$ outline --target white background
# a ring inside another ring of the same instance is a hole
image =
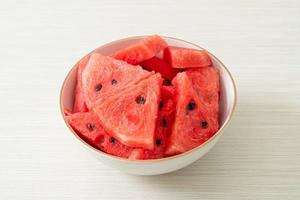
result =
[[[119,1],[10,1],[0,1],[0,191],[0,199],[167,199],[300,199],[300,10],[300,1],[295,0],[205,1]],[[127,175],[103,165],[88,154],[67,130],[59,113],[58,98],[62,81],[75,62],[88,52],[105,43],[128,36],[150,34],[154,33],[181,38],[203,46],[219,57],[232,72],[238,84],[238,107],[232,122],[218,144],[202,159],[190,166],[174,173],[160,176],[144,177]]]

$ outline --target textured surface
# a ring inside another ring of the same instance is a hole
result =
[[[142,4],[138,1],[99,1],[66,2],[56,1],[8,1],[0,1],[0,53],[1,57],[0,74],[0,199],[173,199],[300,199],[300,27],[300,2],[296,0],[281,1],[277,0],[229,1],[182,1],[176,4],[172,1],[149,1]],[[237,112],[230,126],[218,144],[204,157],[193,165],[174,173],[160,176],[144,177],[127,175],[102,165],[85,151],[67,130],[59,114],[58,99],[61,83],[73,64],[86,53],[100,45],[119,38],[154,33],[182,38],[203,46],[216,55],[229,67],[237,81],[239,95]]]

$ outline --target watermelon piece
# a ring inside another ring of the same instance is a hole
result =
[[[215,118],[218,118],[219,110],[219,95],[220,87],[219,76],[219,72],[216,68],[210,67],[204,67],[206,68],[191,69],[186,71],[187,75],[192,82],[194,88],[198,95],[198,96],[205,106],[207,108],[212,111],[212,115],[213,113]]]
[[[65,116],[69,116],[73,114],[69,109],[64,109],[64,112]]]
[[[199,98],[197,91],[193,88],[193,84],[186,72],[182,72],[177,74],[177,75],[173,81],[173,83],[176,89],[176,101],[177,101],[175,118],[171,134],[169,138],[169,142],[165,152],[166,155],[173,155],[185,152],[203,143],[216,133],[218,129],[219,124],[214,112],[205,106],[204,102]]]
[[[76,113],[72,115],[66,117],[70,125],[79,136],[90,144],[109,154],[121,157],[128,158],[131,153],[132,149],[132,148],[126,146],[121,143],[114,138],[108,135],[102,127],[94,113],[90,112],[86,112],[82,113]]]
[[[167,143],[167,139],[171,130],[174,118],[175,105],[174,96],[174,88],[171,86],[163,86],[161,90],[161,101],[159,105],[158,117],[157,117],[155,133],[154,139],[155,143],[154,149],[153,150],[149,150],[140,148],[132,150],[131,155],[130,153],[129,159],[137,160],[148,159],[153,159],[162,158],[164,155],[164,151]]]
[[[154,57],[141,63],[139,64],[142,66],[146,69],[150,71],[154,71],[157,72],[161,74],[163,78],[170,80],[171,80],[175,77],[178,72],[179,71],[173,68],[169,65],[162,59],[155,57]]]
[[[88,110],[88,109],[85,103],[82,88],[82,72],[86,66],[87,62],[88,63],[90,56],[91,55],[87,55],[79,61],[77,69],[77,81],[75,91],[74,103],[73,110],[74,113],[79,112],[87,112]]]
[[[122,61],[117,60],[108,56],[104,56],[95,52],[91,56],[82,74],[82,86],[85,102],[88,108],[90,109],[95,101],[101,99],[105,98],[108,94],[113,94],[124,88],[150,76],[155,74],[142,69],[140,66],[134,66]]]
[[[163,56],[165,60],[171,67],[176,68],[190,68],[207,67],[212,65],[212,62],[208,54],[205,50],[200,50],[192,49],[177,47],[169,46],[164,50],[164,54]]]
[[[131,147],[139,147],[147,149],[154,149],[154,141],[155,125],[160,97],[160,90],[162,83],[162,79],[159,73],[148,78],[140,81],[140,82],[123,89],[123,90],[106,97],[103,101],[96,102],[93,110],[97,115],[102,125],[109,134],[124,144]]]
[[[111,55],[114,58],[121,60],[123,60],[131,64],[137,64],[145,60],[147,60],[153,57],[160,51],[167,47],[167,43],[159,36],[157,35],[153,35],[146,38],[135,44],[131,45],[124,49],[122,49]]]

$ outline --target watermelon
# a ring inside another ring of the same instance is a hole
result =
[[[174,118],[175,103],[174,100],[174,88],[171,86],[163,86],[161,89],[161,100],[159,106],[158,115],[156,123],[155,135],[154,137],[155,145],[153,150],[148,150],[140,148],[136,149],[133,150],[130,155],[129,158],[130,159],[136,160],[141,159],[154,159],[161,158],[164,156],[164,152],[167,142],[167,138],[171,130]]]
[[[87,107],[84,100],[82,88],[82,72],[86,66],[87,62],[88,63],[90,57],[91,56],[87,55],[79,61],[77,68],[77,81],[75,91],[74,103],[73,110],[74,113],[79,112],[84,112],[88,111]]]
[[[131,45],[124,49],[122,49],[111,55],[114,58],[121,60],[123,60],[131,64],[137,64],[145,60],[147,60],[153,57],[160,51],[167,47],[167,43],[159,36],[158,35],[154,35],[146,38],[137,43]]]
[[[152,58],[141,63],[139,64],[142,66],[146,69],[150,71],[152,71],[159,72],[162,76],[164,78],[168,80],[172,80],[176,75],[178,71],[179,70],[177,70],[173,68],[169,65],[162,59],[155,57]]]
[[[114,138],[108,135],[102,127],[99,122],[96,116],[91,112],[86,112],[82,113],[76,113],[66,117],[70,125],[79,136],[93,146],[98,148],[103,151],[109,154],[121,157],[128,158],[131,153],[132,149],[132,148],[126,146],[121,143]]]
[[[124,144],[131,147],[139,147],[147,149],[154,149],[154,138],[156,118],[157,118],[158,104],[160,100],[160,90],[162,83],[162,79],[160,74],[155,74],[146,79],[140,81],[140,82],[123,89],[123,90],[108,96],[101,101],[97,101],[94,105],[93,110],[98,117],[105,130],[112,136]]]
[[[193,87],[197,93],[199,97],[207,109],[211,110],[211,111],[214,115],[213,117],[217,119],[218,118],[219,110],[219,93],[220,87],[219,76],[219,72],[216,68],[210,67],[203,67],[205,68],[191,69],[190,69],[186,71],[187,75],[192,82]]]
[[[176,101],[177,101],[175,118],[171,134],[169,138],[169,142],[165,152],[166,155],[173,155],[185,152],[203,143],[216,133],[218,129],[218,118],[215,117],[215,111],[211,110],[205,106],[205,104],[202,99],[194,88],[191,80],[186,72],[181,72],[174,78],[172,82],[176,89]],[[199,85],[198,87],[204,87]]]
[[[97,53],[93,53],[90,57],[89,61],[86,66],[82,73],[82,90],[84,97],[85,102],[88,108],[90,109],[95,101],[104,98],[110,94],[116,93],[126,87],[135,83],[152,75],[153,73],[144,70],[139,66],[134,66],[127,63],[123,61],[117,60],[108,56],[104,56]]]
[[[170,46],[166,48],[165,48],[163,56],[165,60],[171,67],[176,68],[194,68],[211,66],[212,62],[208,54],[205,50],[200,50],[192,49],[177,47]]]
[[[65,116],[69,116],[73,114],[69,109],[64,109],[64,112]]]

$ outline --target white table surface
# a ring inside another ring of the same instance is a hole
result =
[[[46,1],[0,1],[0,153],[0,199],[144,199],[300,199],[300,9],[300,0],[208,1],[141,1]],[[128,175],[105,166],[87,153],[67,130],[59,114],[58,97],[63,79],[74,63],[85,54],[100,45],[123,37],[156,33],[185,39],[203,46],[219,57],[231,70],[237,82],[238,88],[238,107],[231,124],[218,144],[204,157],[192,165],[174,173],[159,176],[145,177]]]

